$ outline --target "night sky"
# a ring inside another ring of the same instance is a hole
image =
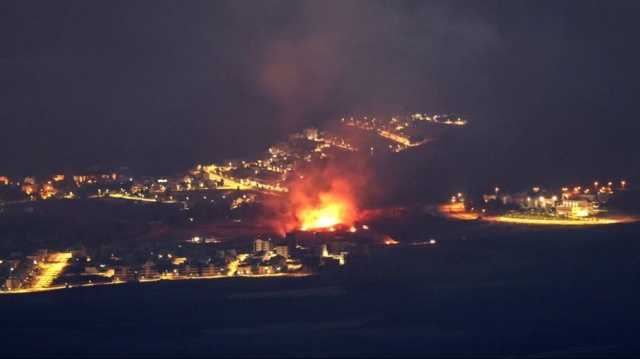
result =
[[[640,174],[636,95],[640,92],[640,48],[637,44],[640,31],[640,1],[361,1],[152,1],[1,1],[0,12],[0,174],[22,175],[97,165],[124,166],[146,173],[177,172],[196,164],[255,154],[289,133],[350,114],[424,113],[460,113],[474,123],[464,131],[469,155],[458,158],[460,166],[475,165],[488,174],[498,170],[535,178],[583,176],[632,176]]]

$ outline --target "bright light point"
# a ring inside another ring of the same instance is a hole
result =
[[[387,245],[395,245],[399,244],[399,242],[388,236],[386,236],[384,240],[384,244]]]

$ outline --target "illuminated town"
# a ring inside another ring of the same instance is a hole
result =
[[[339,134],[310,128],[270,147],[264,157],[254,160],[240,160],[217,164],[200,164],[178,176],[136,177],[127,168],[54,174],[47,178],[26,177],[18,179],[0,176],[0,216],[44,216],[66,201],[81,201],[131,204],[135,207],[155,206],[164,219],[137,224],[122,217],[118,225],[122,230],[113,234],[124,238],[107,241],[58,241],[50,248],[38,243],[17,245],[5,244],[0,262],[1,294],[20,294],[63,289],[133,283],[204,279],[302,277],[342,271],[367,260],[369,249],[391,247],[403,244],[391,236],[370,227],[366,221],[386,216],[387,209],[371,217],[359,207],[352,193],[352,181],[335,178],[321,191],[316,180],[335,176],[307,170],[365,150],[368,156],[379,156],[382,150],[391,155],[436,141],[438,132],[430,130],[432,126],[462,127],[468,123],[458,117],[414,114],[403,119],[343,118],[339,121],[345,129],[360,131],[356,136],[371,133],[378,138],[363,147],[353,133]],[[550,188],[535,186],[523,191],[509,192],[496,185],[491,191],[467,195],[461,192],[452,194],[446,202],[438,205],[435,214],[456,221],[477,221],[507,225],[591,226],[635,222],[639,217],[617,209],[616,203],[625,201],[627,192],[634,190],[627,180],[611,180]],[[437,245],[437,239],[427,238],[407,245]],[[272,204],[284,202],[287,212],[272,216],[280,210]],[[40,208],[50,202],[53,208]]]
[[[640,150],[637,114],[640,54],[634,41],[640,34],[640,1],[370,0],[151,1],[3,0],[0,9],[0,191],[0,359],[47,358],[640,358]]]
[[[35,244],[31,245],[5,246],[0,265],[3,294],[24,293],[79,287],[175,280],[216,279],[239,277],[298,277],[339,270],[366,257],[370,246],[383,248],[400,244],[395,238],[370,228],[365,220],[377,217],[366,216],[353,197],[351,180],[335,180],[319,192],[317,180],[328,175],[303,169],[337,160],[350,153],[367,152],[367,156],[375,156],[385,150],[391,155],[438,140],[433,126],[463,127],[467,122],[458,116],[414,114],[403,119],[343,118],[339,122],[345,129],[374,134],[379,139],[358,148],[353,133],[339,134],[311,128],[290,136],[287,141],[271,146],[263,158],[214,164],[199,164],[183,175],[162,177],[135,177],[128,169],[94,170],[77,173],[56,173],[47,178],[26,177],[19,179],[0,176],[1,199],[0,215],[46,215],[47,210],[40,208],[45,202],[55,206],[66,201],[92,201],[152,206],[168,213],[164,220],[149,221],[143,225],[131,223],[119,234],[131,239],[122,242],[116,239],[112,244],[62,241],[50,248]],[[437,215],[454,220],[479,221],[518,225],[584,226],[633,222],[638,217],[610,208],[609,203],[631,190],[631,183],[623,180],[549,188],[534,185],[528,190],[510,193],[497,186],[488,193],[467,196],[462,192],[454,193],[446,203],[437,206]],[[273,219],[273,203],[288,202],[286,212]],[[435,244],[436,240],[432,238],[418,243]]]
[[[539,186],[533,186],[530,190],[514,193],[507,193],[499,187],[494,187],[493,192],[483,194],[478,198],[470,198],[460,192],[452,195],[449,202],[439,206],[439,212],[446,217],[463,220],[478,220],[503,223],[531,225],[578,225],[583,226],[603,224],[612,224],[639,221],[640,217],[629,215],[616,210],[607,205],[612,198],[618,199],[623,196],[629,189],[630,184],[624,179],[616,182],[610,181],[601,183],[595,180],[592,185],[564,186],[560,188],[548,190]]]
[[[399,243],[389,236],[374,231],[360,221],[354,198],[348,198],[349,182],[337,182],[325,193],[316,193],[316,188],[305,188],[303,167],[351,153],[366,151],[368,156],[376,156],[385,151],[391,155],[436,139],[441,126],[463,126],[467,121],[445,115],[414,115],[403,117],[397,116],[387,120],[344,118],[338,122],[347,130],[354,128],[362,133],[372,132],[379,138],[361,148],[354,145],[354,136],[361,137],[359,133],[336,133],[310,128],[290,136],[287,141],[271,146],[263,158],[214,164],[199,164],[183,175],[162,177],[135,177],[128,169],[92,170],[76,173],[57,173],[45,178],[27,177],[18,179],[0,176],[0,215],[30,214],[37,216],[44,201],[56,206],[59,201],[85,201],[130,202],[134,204],[158,205],[170,212],[178,224],[171,228],[160,222],[148,222],[146,236],[160,242],[150,244],[142,240],[140,245],[116,242],[109,246],[78,243],[68,246],[59,243],[52,248],[32,247],[20,245],[18,249],[7,246],[0,262],[2,293],[23,293],[77,287],[168,280],[209,279],[236,277],[305,276],[324,271],[333,271],[364,255],[368,246],[387,246]],[[292,197],[291,208],[298,208],[286,219],[279,219],[277,224],[256,222],[249,213],[262,204],[288,197]],[[203,219],[202,210],[226,220],[212,223]]]

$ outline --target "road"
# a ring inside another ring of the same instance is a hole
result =
[[[72,253],[68,252],[62,252],[49,255],[47,262],[42,262],[38,263],[39,268],[39,272],[33,284],[32,288],[26,289],[40,290],[50,287],[53,282],[64,270],[68,264],[68,260],[72,258]]]

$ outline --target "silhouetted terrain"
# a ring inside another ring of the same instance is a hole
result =
[[[379,356],[383,357],[454,356],[515,356],[547,354],[557,356],[593,357],[602,355],[629,356],[640,353],[635,338],[639,325],[640,243],[636,239],[637,225],[619,225],[606,228],[570,230],[526,230],[505,226],[466,224],[464,238],[453,232],[439,237],[436,245],[408,245],[411,241],[424,239],[425,221],[414,220],[400,236],[404,245],[373,251],[369,261],[336,275],[296,279],[242,279],[144,284],[74,289],[48,293],[0,297],[3,313],[2,338],[13,345],[0,348],[1,356],[63,356],[86,357],[123,356],[178,356],[182,357],[217,356]]]

